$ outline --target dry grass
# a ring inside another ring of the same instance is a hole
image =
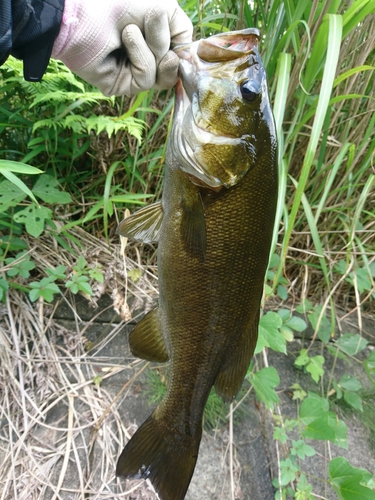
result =
[[[136,430],[135,419],[141,418],[135,411],[137,397],[145,403],[144,393],[140,389],[143,380],[141,374],[148,364],[132,357],[128,349],[126,330],[128,324],[151,306],[158,293],[154,266],[141,264],[141,248],[130,245],[125,252],[135,258],[124,257],[125,242],[113,241],[110,245],[77,227],[69,232],[84,249],[72,242],[70,248],[82,254],[91,266],[101,265],[105,273],[105,283],[95,285],[90,311],[83,311],[90,320],[86,321],[81,318],[82,311],[76,305],[77,297],[68,293],[52,305],[42,301],[33,304],[28,301],[26,294],[11,288],[8,294],[6,305],[1,305],[0,330],[0,475],[0,500],[54,500],[103,499],[153,500],[157,498],[151,485],[144,481],[120,481],[114,476],[118,456],[127,441]],[[214,432],[215,438],[207,437],[201,459],[201,475],[195,474],[195,480],[201,492],[202,482],[208,482],[209,491],[218,499],[241,499],[241,470],[233,435],[233,412],[227,428]],[[31,258],[37,265],[35,277],[39,279],[45,274],[45,268],[63,264],[71,270],[77,258],[68,251],[54,246],[53,236],[44,235],[35,241],[29,239]],[[103,293],[112,295],[114,307],[123,319],[113,322],[100,316],[107,311],[95,306]],[[143,275],[134,283],[127,275],[137,268]],[[61,302],[72,318],[68,321],[60,319],[64,314],[59,313]],[[187,498],[197,498],[196,487],[193,483]],[[92,327],[100,323],[99,334],[92,334]],[[213,466],[211,482],[206,469]]]
[[[94,346],[88,342],[85,333],[96,316],[88,323],[83,322],[75,310],[75,328],[67,328],[52,317],[57,304],[52,306],[42,301],[32,305],[23,294],[11,289],[8,296],[7,305],[2,307],[0,330],[0,460],[3,465],[0,471],[0,500],[93,499],[141,499],[154,499],[154,495],[143,481],[120,483],[115,477],[115,465],[118,454],[134,430],[134,426],[127,426],[123,419],[124,408],[120,406],[127,396],[137,375],[146,365],[129,357],[126,339],[120,340],[124,348],[114,357],[105,355],[105,347],[119,335],[124,337],[125,321],[107,326],[107,334],[101,336]],[[105,271],[105,285],[97,284],[95,299],[110,289],[119,310],[127,315],[127,320],[141,304],[144,309],[156,295],[156,277],[142,269],[141,281],[127,289],[124,268],[124,258],[118,245],[110,246],[76,228],[72,233],[87,249],[84,255],[88,262],[100,263]],[[63,263],[70,269],[76,259],[68,252],[51,248],[53,240],[47,236],[40,239],[31,252],[39,271]],[[127,270],[138,268],[138,263],[126,258]],[[72,297],[61,297],[60,302],[72,303]]]

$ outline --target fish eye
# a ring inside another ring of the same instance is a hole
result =
[[[258,84],[254,81],[250,80],[246,80],[240,84],[240,89],[242,96],[246,101],[250,102],[254,102],[258,96],[260,92],[260,89]]]

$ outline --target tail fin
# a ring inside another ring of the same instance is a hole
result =
[[[127,478],[141,479],[149,479],[153,485],[161,500],[183,500],[190,483],[193,474],[197,459],[201,435],[196,437],[176,435],[173,430],[169,430],[163,421],[156,420],[154,412],[142,425],[127,444],[121,454],[117,464],[116,475]]]

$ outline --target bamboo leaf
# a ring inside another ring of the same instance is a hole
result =
[[[1,173],[11,182],[27,195],[39,206],[38,202],[35,197],[31,191],[22,180],[21,180],[10,171],[4,169]]]
[[[374,66],[366,65],[361,65],[363,66],[358,66],[354,68],[352,68],[346,71],[337,77],[334,82],[333,86],[334,88],[340,84],[343,81],[347,79],[351,76],[358,73],[365,71],[374,71],[375,67]]]
[[[43,171],[35,167],[29,165],[25,163],[8,160],[0,160],[0,174],[6,171],[10,172],[23,174],[32,175],[43,173]]]

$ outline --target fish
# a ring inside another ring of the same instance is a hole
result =
[[[194,471],[201,441],[203,412],[212,386],[225,402],[232,402],[241,387],[256,346],[261,302],[272,237],[278,193],[277,144],[274,121],[268,95],[266,74],[259,52],[260,33],[255,27],[243,30],[218,34],[174,49],[180,60],[174,115],[167,146],[162,200],[138,211],[120,223],[118,234],[148,243],[157,241],[159,295],[158,306],[147,313],[131,332],[129,338],[130,349],[135,356],[150,361],[169,362],[168,386],[164,398],[125,446],[118,460],[116,475],[125,478],[149,479],[161,500],[184,500]]]

